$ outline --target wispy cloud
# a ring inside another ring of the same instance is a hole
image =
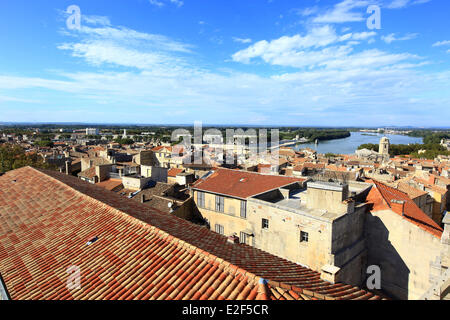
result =
[[[414,39],[419,35],[416,33],[412,33],[404,35],[406,36],[401,37],[397,37],[395,33],[392,33],[386,36],[382,36],[381,39],[385,42],[389,44],[395,41],[405,41]]]
[[[345,0],[338,3],[333,8],[328,10],[324,13],[317,16],[311,20],[315,23],[334,23],[357,22],[365,20],[364,15],[365,11],[363,9],[367,8],[367,6],[371,4],[369,1],[363,0]]]
[[[233,41],[245,44],[251,43],[252,41],[252,39],[248,38],[243,38],[233,37],[233,39],[232,37]]]
[[[446,40],[442,41],[439,41],[433,44],[432,46],[434,47],[445,46],[450,45],[450,40]]]
[[[168,2],[177,6],[178,7],[180,7],[184,5],[184,2],[180,0],[149,0],[150,4],[151,4],[158,7],[162,7],[164,6],[166,2]]]
[[[317,6],[312,6],[314,7],[309,7],[302,9],[294,9],[295,12],[300,15],[305,17],[310,16],[318,12],[319,11],[319,7]]]
[[[93,25],[110,26],[111,24],[111,23],[109,18],[104,16],[86,15],[81,15],[83,22]]]
[[[404,8],[411,5],[415,5],[427,3],[431,1],[432,0],[391,0],[386,6],[386,8],[393,9],[399,9]]]

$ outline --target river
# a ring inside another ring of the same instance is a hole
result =
[[[360,145],[368,143],[378,144],[381,138],[385,136],[390,139],[390,144],[407,144],[424,143],[422,138],[411,137],[404,135],[389,135],[359,132],[351,132],[351,136],[346,138],[319,142],[317,146],[313,143],[300,144],[293,147],[296,150],[307,148],[311,148],[322,154],[328,153],[341,154],[353,154]]]

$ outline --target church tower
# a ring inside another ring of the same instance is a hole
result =
[[[382,155],[389,155],[389,151],[390,143],[389,139],[387,137],[383,137],[380,141],[379,148],[379,154]]]

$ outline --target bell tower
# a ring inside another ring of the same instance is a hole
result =
[[[382,155],[389,155],[389,151],[390,143],[389,139],[386,137],[382,137],[384,138],[381,138],[379,146],[379,154]]]

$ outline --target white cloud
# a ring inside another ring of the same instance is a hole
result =
[[[316,6],[312,7],[310,7],[303,9],[297,9],[295,10],[299,15],[304,16],[310,16],[318,12],[319,8]]]
[[[432,0],[391,0],[386,6],[386,8],[391,9],[399,9],[404,8],[410,5],[415,5],[427,3],[431,1]]]
[[[150,4],[160,7],[161,7],[165,4],[163,2],[156,0],[149,0]]]
[[[450,40],[446,40],[442,41],[439,41],[433,44],[432,46],[434,47],[443,46],[450,45]]]
[[[75,57],[82,57],[91,64],[98,65],[105,63],[113,64],[128,67],[132,67],[140,69],[149,69],[157,67],[162,68],[164,65],[172,63],[173,58],[162,54],[150,52],[144,52],[130,48],[126,48],[110,41],[89,41],[89,42],[70,44],[64,44],[59,46],[58,49],[72,51],[72,55]]]
[[[111,24],[110,20],[109,18],[104,16],[86,15],[83,14],[81,17],[85,23],[93,25],[110,26]]]
[[[305,35],[286,36],[270,41],[262,40],[243,50],[236,52],[232,57],[235,62],[250,63],[251,59],[259,58],[268,63],[275,65],[288,66],[300,68],[305,67],[311,67],[323,63],[328,60],[338,59],[351,53],[353,49],[352,46],[357,44],[359,40],[366,40],[371,38],[377,34],[373,32],[349,33],[342,35],[338,35],[332,26],[326,25],[327,26],[317,27],[312,29]],[[345,45],[340,45],[337,43],[348,41]]]
[[[395,9],[402,8],[408,5],[409,4],[409,0],[394,0],[386,6],[387,8],[391,9]]]
[[[179,0],[171,0],[169,1],[179,7],[183,6],[184,2]]]
[[[33,104],[40,103],[40,101],[38,100],[27,99],[15,97],[7,96],[0,96],[0,103],[3,102],[16,102]]]
[[[323,14],[317,16],[311,20],[315,23],[335,23],[356,22],[363,21],[365,12],[363,9],[367,8],[371,3],[365,0],[345,0],[335,5],[332,9],[327,11]],[[357,9],[357,11],[354,10]]]
[[[167,1],[179,7],[183,6],[184,2],[180,0],[149,0],[150,4],[154,5],[158,7],[163,7],[165,5],[164,1]]]
[[[233,41],[245,44],[253,42],[252,41],[252,39],[248,38],[243,38],[233,37]]]
[[[304,36],[299,35],[289,36],[284,36],[278,39],[269,42],[265,40],[260,41],[247,48],[236,53],[232,57],[234,61],[248,63],[252,58],[260,57],[267,62],[281,56],[288,54],[297,50],[313,47],[323,47],[329,45],[339,40],[334,29],[328,25],[318,28],[313,28],[309,33]]]
[[[382,36],[381,39],[385,42],[389,44],[395,41],[403,41],[415,39],[418,35],[417,33],[406,34],[405,36],[401,37],[396,37],[395,33],[392,33],[386,36]]]

